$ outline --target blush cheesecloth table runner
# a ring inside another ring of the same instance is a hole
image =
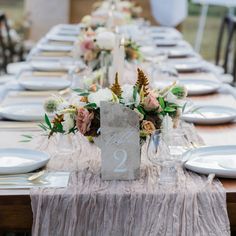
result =
[[[230,229],[226,206],[226,193],[221,183],[217,179],[213,180],[205,176],[201,176],[185,170],[181,167],[177,168],[176,181],[174,185],[159,184],[159,168],[149,164],[144,150],[142,154],[141,175],[139,180],[133,181],[102,181],[100,175],[100,155],[99,151],[95,146],[88,143],[80,136],[81,149],[80,152],[69,156],[57,155],[52,158],[47,167],[48,170],[59,170],[72,171],[71,177],[69,185],[66,189],[49,189],[43,188],[31,190],[31,202],[33,214],[33,225],[32,232],[34,236],[154,236],[205,236],[230,235]],[[201,139],[197,136],[193,126],[186,126],[184,129],[190,140],[201,143]]]

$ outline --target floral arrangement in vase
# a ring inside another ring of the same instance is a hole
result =
[[[149,87],[149,80],[141,69],[138,69],[138,77],[136,82],[134,85],[126,84],[122,86],[119,84],[118,73],[116,76],[114,84],[109,88],[100,88],[94,84],[88,89],[78,89],[74,90],[79,94],[69,102],[59,97],[54,97],[48,98],[44,105],[45,111],[54,115],[50,121],[49,116],[45,115],[45,123],[39,125],[46,131],[49,138],[54,134],[57,133],[67,134],[79,132],[91,140],[100,134],[100,105],[101,101],[105,101],[109,102],[118,103],[129,108],[138,114],[140,122],[140,139],[145,141],[148,136],[152,135],[155,130],[160,128],[163,121],[170,123],[171,121],[172,126],[177,126],[181,111],[183,100],[186,96],[187,92],[185,88],[174,83],[172,85],[160,90],[151,90]]]
[[[94,70],[98,69],[107,64],[110,65],[112,60],[111,55],[113,49],[114,49],[116,42],[116,34],[104,28],[102,26],[95,31],[90,28],[86,28],[82,33],[75,45],[74,54],[75,58],[76,57],[82,58],[84,62],[88,65]],[[136,43],[131,40],[124,40],[125,54],[125,58],[130,61],[133,60],[142,60],[142,55],[140,51],[140,47]]]

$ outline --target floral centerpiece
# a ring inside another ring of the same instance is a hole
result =
[[[81,22],[88,27],[95,29],[102,26],[106,26],[109,22],[111,20],[114,25],[118,26],[123,25],[128,23],[133,19],[131,18],[136,18],[140,16],[142,9],[136,2],[132,1],[122,1],[117,0],[113,1],[108,1],[96,2],[93,6],[94,10],[92,14],[91,15],[87,15],[82,18]]]
[[[100,135],[100,105],[101,101],[105,101],[109,102],[118,103],[129,108],[138,114],[140,122],[140,136],[141,140],[145,140],[149,136],[157,129],[161,127],[163,120],[168,119],[173,122],[173,126],[177,126],[180,114],[181,114],[182,101],[186,96],[186,90],[184,87],[174,84],[161,90],[151,90],[149,87],[149,81],[142,70],[138,69],[138,78],[135,85],[126,84],[122,86],[119,84],[118,75],[117,73],[114,84],[109,88],[100,88],[94,84],[88,90],[80,89],[75,89],[79,96],[78,96],[69,102],[59,97],[51,97],[45,102],[44,106],[47,113],[53,113],[53,118],[51,121],[47,115],[45,115],[45,124],[39,125],[46,131],[49,138],[56,133],[68,134],[73,133],[80,132],[90,140]]]
[[[111,64],[111,53],[115,46],[116,36],[113,32],[108,31],[106,28],[100,27],[95,31],[90,28],[85,29],[82,33],[75,45],[74,56],[82,59],[88,65],[94,70],[98,69],[107,64]],[[142,55],[140,51],[140,47],[136,43],[129,39],[124,41],[125,51],[125,57],[128,61],[137,60],[142,60]]]

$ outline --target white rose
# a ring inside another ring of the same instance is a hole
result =
[[[178,98],[170,91],[169,91],[166,96],[166,99],[165,100],[170,103],[173,103],[178,104],[179,102]]]
[[[108,29],[104,27],[98,27],[95,31],[96,34],[102,33],[103,32],[107,32]]]
[[[101,49],[108,50],[112,50],[114,48],[115,42],[115,34],[111,32],[102,32],[98,33],[98,34],[96,38],[96,42],[99,48]]]
[[[74,127],[75,123],[73,117],[73,115],[68,113],[67,113],[65,114],[64,115],[64,121],[62,122],[63,128],[66,133],[70,133],[68,132]]]
[[[96,107],[100,107],[100,102],[102,101],[106,101],[108,102],[113,100],[113,95],[110,89],[106,88],[105,89],[101,89],[96,92],[92,93],[88,96],[88,99],[89,103],[94,103],[98,106]]]
[[[138,106],[140,102],[140,97],[138,93],[137,92],[136,101],[134,101],[133,93],[134,89],[134,86],[129,84],[126,84],[122,86],[122,98],[124,99],[124,103],[127,105],[129,105],[131,103],[135,103],[135,106]]]
[[[77,107],[82,107],[86,105],[86,103],[85,102],[81,102],[80,100],[81,98],[82,97],[75,94],[72,94],[72,95],[69,102],[71,103],[69,104],[72,104]]]

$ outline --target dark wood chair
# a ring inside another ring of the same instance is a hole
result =
[[[6,15],[4,13],[0,13],[0,49],[1,65],[0,71],[2,71],[6,73],[6,69],[8,64],[13,62],[22,61],[23,59],[24,51],[23,44],[21,45],[20,43],[20,45],[14,42],[13,41],[11,37],[10,31],[10,27],[9,27]]]
[[[223,58],[223,62],[222,67],[224,68],[225,72],[225,73],[229,73],[233,75],[234,79],[234,82],[236,82],[236,44],[234,39],[236,36],[236,16],[227,15],[223,18],[222,23],[220,29],[217,45],[216,53],[216,57],[215,61],[216,65],[220,65],[222,48],[224,53]],[[232,57],[232,50],[234,51],[233,60],[233,67],[229,72],[229,59],[231,55]],[[226,44],[223,49],[223,46],[224,36],[226,33]]]

